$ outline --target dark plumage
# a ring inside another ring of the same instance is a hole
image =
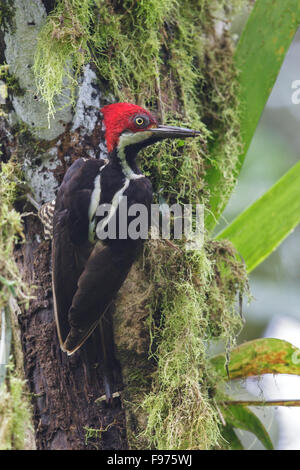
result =
[[[121,239],[89,242],[89,221],[88,214],[93,188],[92,183],[106,162],[102,161],[78,159],[70,168],[66,174],[57,196],[53,224],[53,290],[55,297],[55,315],[61,347],[70,354],[76,351],[96,327],[102,315],[110,304],[124,281],[132,264],[136,259],[142,240]],[[113,158],[101,172],[104,182],[101,186],[101,195],[100,204],[112,201],[114,195],[122,186],[123,181],[118,177],[120,169],[116,168],[116,163]],[[134,203],[142,203],[150,209],[152,197],[152,190],[150,182],[146,177],[133,181],[124,192],[128,202],[128,208]],[[96,223],[102,220],[96,216]],[[118,209],[116,215],[118,220]]]
[[[149,112],[138,106],[126,103],[118,103],[102,108],[104,119],[106,141],[109,153],[109,160],[79,159],[73,163],[66,173],[57,195],[53,219],[53,248],[52,252],[53,262],[53,289],[55,309],[55,316],[60,344],[63,350],[70,354],[74,353],[86,340],[100,323],[101,338],[105,338],[105,326],[103,319],[125,279],[142,246],[143,239],[119,238],[101,241],[97,236],[97,227],[107,224],[105,216],[97,214],[97,208],[106,203],[112,204],[108,217],[115,217],[118,222],[120,196],[127,196],[128,209],[135,203],[143,204],[147,209],[150,218],[152,197],[152,187],[150,181],[141,172],[136,163],[136,156],[140,149],[165,138],[188,137],[199,135],[196,131],[168,126],[159,126],[156,120]],[[108,357],[113,348],[109,345],[103,347],[103,357]],[[42,211],[48,216],[48,222],[51,215],[49,209]],[[127,227],[133,218],[128,216]],[[48,223],[47,234],[52,231]],[[108,334],[109,340],[113,338]]]

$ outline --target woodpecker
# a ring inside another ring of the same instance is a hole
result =
[[[156,142],[170,138],[184,138],[198,136],[200,132],[184,128],[161,125],[151,113],[137,105],[129,103],[116,103],[102,107],[101,111],[105,129],[105,137],[108,153],[108,160],[80,158],[73,163],[66,173],[57,195],[55,204],[51,202],[48,210],[40,211],[47,215],[48,219],[53,216],[52,267],[53,290],[55,319],[61,348],[70,355],[80,348],[101,321],[116,296],[141,248],[143,240],[117,237],[113,239],[100,240],[97,235],[99,226],[103,229],[114,215],[118,219],[119,204],[122,196],[126,196],[128,211],[133,204],[143,204],[150,211],[153,190],[149,179],[143,175],[136,162],[137,155],[140,150]],[[97,215],[97,209],[103,204],[110,204],[110,212],[104,216]]]

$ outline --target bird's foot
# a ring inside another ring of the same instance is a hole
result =
[[[114,392],[109,394],[106,393],[95,400],[95,403],[100,404],[104,403],[109,406],[112,406],[114,400],[116,399],[120,399],[121,397],[121,392],[119,391]]]

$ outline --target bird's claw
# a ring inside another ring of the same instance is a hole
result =
[[[119,391],[111,393],[108,395],[109,394],[105,394],[101,396],[95,400],[95,403],[102,404],[100,403],[106,402],[106,404],[112,404],[114,399],[122,397],[121,396],[121,392]]]

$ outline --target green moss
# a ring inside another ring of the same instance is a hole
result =
[[[86,445],[90,444],[94,444],[95,449],[98,449],[98,446],[102,438],[102,434],[106,432],[113,426],[116,424],[114,420],[113,422],[108,425],[104,428],[96,429],[97,428],[84,427],[85,435],[85,443]]]
[[[7,88],[7,92],[13,92],[15,96],[16,95],[21,95],[25,92],[21,88],[18,80],[14,75],[9,72],[9,67],[7,64],[3,64],[1,65],[0,66],[0,80],[4,81],[5,84]]]
[[[90,26],[92,19],[92,9],[95,1],[89,0],[84,1],[78,0],[66,0],[62,1],[58,1],[55,9],[48,17],[46,23],[42,29],[39,36],[35,59],[34,72],[37,78],[37,84],[42,96],[48,105],[49,111],[49,115],[54,116],[54,103],[55,97],[62,94],[62,90],[68,85],[71,91],[71,101],[74,102],[74,96],[76,84],[76,78],[82,67],[89,59],[90,55],[88,43],[91,37]]]
[[[6,118],[7,116],[8,105],[5,104],[8,97],[10,93],[12,93],[17,96],[23,95],[24,91],[21,88],[18,80],[15,75],[11,74],[9,70],[9,65],[5,64],[0,65],[0,98],[3,100],[4,104],[0,106],[0,117]]]
[[[216,19],[230,20],[231,16],[246,0],[219,1],[203,0],[150,0],[146,2],[133,0],[95,2],[91,0],[58,0],[56,8],[48,17],[39,37],[34,68],[40,92],[48,104],[50,114],[54,113],[54,100],[67,84],[75,92],[77,77],[85,63],[93,61],[103,83],[121,101],[132,101],[145,106],[157,113],[162,121],[202,130],[202,138],[184,142],[163,142],[145,151],[140,157],[144,173],[151,175],[156,201],[206,204],[210,196],[205,174],[209,165],[218,165],[221,175],[220,186],[225,196],[231,191],[235,181],[233,172],[241,147],[238,110],[236,72],[233,65],[233,49],[230,36],[225,30],[218,36],[215,29]],[[223,339],[230,349],[243,322],[234,309],[238,292],[246,289],[246,278],[244,268],[236,259],[236,254],[230,244],[211,241],[206,233],[205,249],[200,253],[188,253],[183,249],[173,250],[160,242],[149,242],[145,249],[143,267],[146,284],[150,287],[146,301],[144,289],[141,296],[147,305],[152,319],[151,324],[152,349],[150,354],[157,367],[152,378],[152,391],[146,395],[142,405],[148,416],[148,424],[144,424],[144,431],[134,442],[135,447],[148,445],[164,449],[210,448],[216,445],[220,437],[218,412],[211,394],[218,393],[218,379],[208,365],[207,345],[213,339]],[[141,409],[141,391],[147,390],[148,376],[141,383],[140,370],[125,371],[128,382],[126,400],[138,399],[131,407]],[[136,416],[138,431],[144,419]]]
[[[15,244],[23,240],[23,232],[22,219],[20,213],[15,210],[13,205],[15,201],[21,194],[22,180],[21,173],[16,163],[11,160],[8,164],[1,163],[0,174],[0,198],[1,202],[0,211],[0,270],[1,274],[0,293],[0,309],[7,305],[8,297],[12,294],[20,300],[27,300],[30,298],[28,294],[28,286],[23,282],[13,255]]]
[[[231,191],[234,183],[233,169],[240,151],[239,123],[237,112],[237,87],[232,58],[232,44],[226,31],[220,38],[215,34],[215,22],[217,17],[224,17],[226,21],[246,0],[226,1],[190,0],[151,0],[139,3],[134,0],[101,2],[73,0],[58,0],[56,8],[52,11],[40,33],[36,53],[34,69],[40,93],[48,104],[49,113],[53,116],[56,96],[62,94],[67,85],[71,90],[74,101],[77,78],[85,63],[93,61],[99,72],[100,79],[107,82],[111,90],[120,101],[129,100],[153,109],[166,121],[197,128],[203,131],[203,141],[185,143],[183,148],[178,148],[178,143],[173,145],[163,144],[152,149],[143,160],[145,171],[150,172],[157,191],[162,191],[166,200],[173,195],[182,199],[207,201],[208,189],[205,182],[205,173],[208,160],[219,167],[224,179],[220,182],[226,192]],[[220,136],[218,150],[211,153],[211,141]],[[172,187],[165,184],[172,181]]]
[[[8,27],[12,25],[13,11],[13,6],[11,1],[9,0],[1,0],[0,7],[0,27],[5,31],[6,31]]]
[[[7,381],[7,386],[5,383],[0,389],[0,450],[22,450],[26,449],[26,443],[27,433],[31,428],[31,413],[30,406],[26,397],[25,382],[14,372],[12,367],[10,365]]]
[[[85,444],[88,445],[90,440],[101,440],[102,433],[103,431],[99,429],[90,428],[88,427],[84,427],[85,433]]]
[[[147,437],[150,446],[160,449],[208,449],[217,444],[220,438],[219,427],[219,415],[212,395],[218,393],[219,379],[209,365],[207,348],[210,340],[218,338],[226,341],[228,347],[234,346],[236,336],[242,325],[242,319],[237,313],[235,307],[236,298],[239,291],[244,292],[247,287],[245,271],[243,265],[236,261],[236,255],[231,245],[226,242],[209,242],[201,253],[189,252],[167,248],[159,242],[154,245],[152,241],[147,248],[145,267],[153,284],[151,312],[155,312],[152,324],[152,354],[157,362],[157,369],[154,374],[151,394],[147,395],[142,405],[148,414],[148,423],[142,438]]]
[[[130,368],[127,378],[128,383],[126,384],[131,388],[133,393],[139,391],[143,388],[149,386],[149,382],[147,379],[147,375],[143,372],[145,372],[145,369],[135,367],[137,368]]]
[[[20,301],[26,301],[30,298],[28,286],[23,281],[17,265],[14,259],[14,250],[15,244],[23,240],[23,232],[22,219],[20,213],[15,210],[13,206],[14,202],[20,195],[20,187],[22,183],[20,170],[12,160],[6,164],[2,163],[0,170],[0,198],[1,202],[0,209],[0,270],[1,274],[0,283],[0,311],[8,304],[8,300],[11,294]]]
[[[22,176],[18,165],[11,159],[8,164],[1,163],[0,174],[0,270],[1,274],[0,279],[0,312],[10,304],[10,298],[13,297],[20,303],[27,303],[30,298],[30,290],[28,285],[24,282],[14,259],[14,252],[15,244],[22,242],[24,237],[23,233],[22,218],[19,212],[15,210],[14,205],[15,201],[22,195]],[[10,365],[5,385],[4,383],[0,390],[0,449],[24,449],[26,446],[27,432],[31,429],[30,418],[31,420],[30,408],[28,401],[25,395],[25,383],[17,371]],[[17,354],[18,345],[14,343],[14,352]],[[20,366],[18,359],[16,363]]]

